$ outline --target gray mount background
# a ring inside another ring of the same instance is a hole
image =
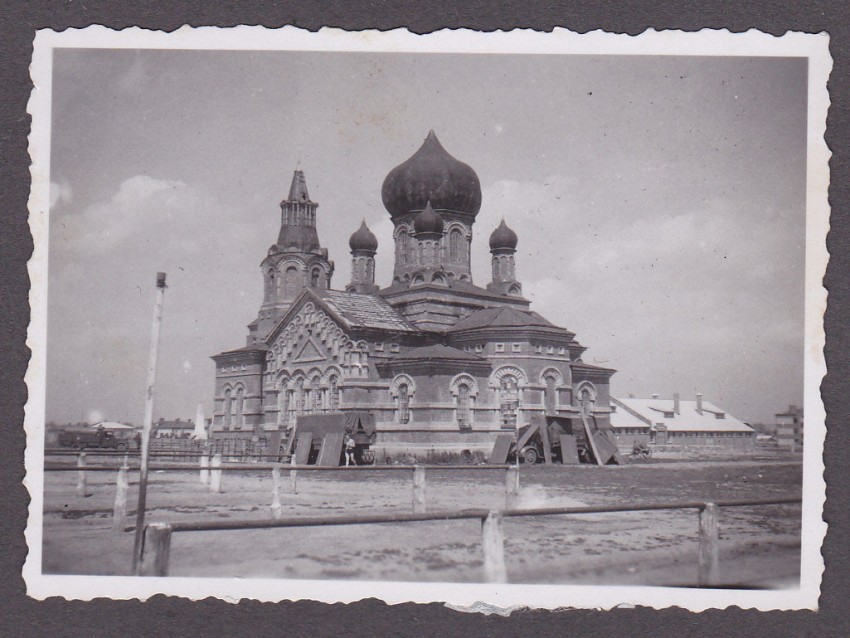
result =
[[[0,479],[3,513],[0,519],[0,633],[24,636],[99,636],[304,635],[312,637],[329,635],[602,636],[850,636],[850,619],[845,602],[850,596],[848,514],[850,487],[848,426],[848,357],[850,228],[848,218],[850,43],[850,7],[840,2],[702,2],[688,6],[683,3],[622,1],[617,3],[575,2],[563,7],[526,0],[411,3],[389,2],[259,2],[221,3],[153,1],[7,2],[0,16],[0,119],[0,208],[5,226],[0,236],[0,331],[3,341],[0,381],[2,410]],[[457,613],[437,604],[388,606],[377,600],[333,606],[310,602],[271,604],[248,602],[233,605],[212,599],[196,603],[159,596],[146,603],[102,601],[90,603],[28,600],[20,571],[27,549],[23,538],[29,497],[21,483],[24,473],[23,406],[27,398],[23,379],[29,355],[25,342],[29,313],[26,262],[33,248],[26,219],[29,182],[27,143],[30,121],[25,109],[31,88],[28,69],[36,29],[81,28],[95,23],[118,29],[133,26],[170,31],[182,26],[257,24],[275,28],[289,24],[312,30],[328,25],[352,30],[406,28],[418,33],[464,27],[485,30],[524,28],[547,30],[559,25],[580,32],[598,29],[636,34],[648,29],[725,28],[737,33],[752,28],[779,35],[786,31],[829,32],[834,66],[829,87],[832,101],[826,140],[832,151],[831,228],[828,241],[831,258],[825,282],[829,292],[826,355],[829,372],[821,388],[827,411],[826,478],[828,485],[825,517],[831,526],[823,549],[827,564],[819,612],[710,611],[697,615],[683,610],[525,611],[506,618]]]

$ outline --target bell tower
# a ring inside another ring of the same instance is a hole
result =
[[[291,303],[305,287],[324,289],[330,288],[334,265],[328,258],[328,250],[320,246],[316,225],[318,204],[310,199],[304,172],[297,168],[294,172],[287,198],[280,203],[281,223],[277,242],[271,246],[261,264],[264,284],[263,300],[257,319],[249,325],[248,346],[263,339],[290,307]]]

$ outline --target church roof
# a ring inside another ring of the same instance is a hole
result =
[[[446,284],[426,284],[412,285],[408,282],[394,282],[392,285],[380,290],[380,295],[394,295],[404,292],[430,288],[444,291],[447,289],[456,291],[477,297],[501,301],[501,302],[508,301],[528,305],[528,301],[522,297],[499,292],[494,292],[481,287],[469,282],[456,279],[450,279]]]
[[[556,326],[535,312],[506,306],[488,308],[476,311],[461,320],[450,330],[456,332],[480,328],[499,327],[526,327],[533,326],[562,329]]]
[[[442,146],[432,129],[419,149],[411,158],[390,171],[382,185],[382,202],[392,218],[424,209],[429,199],[434,209],[458,211],[475,217],[481,206],[482,196],[479,178],[471,167],[453,157]]]
[[[349,246],[352,251],[358,250],[361,251],[369,251],[374,253],[378,247],[378,243],[377,239],[367,226],[364,219],[357,231],[351,235],[349,242]]]
[[[507,226],[503,218],[500,224],[489,237],[489,243],[491,250],[498,250],[502,249],[511,250],[515,250],[518,243],[518,238],[515,232]]]
[[[413,332],[417,331],[401,314],[380,297],[373,295],[359,293],[330,290],[316,290],[315,293],[342,319],[349,323],[353,327],[370,328],[406,332]]]
[[[404,348],[396,359],[405,360],[419,360],[448,359],[455,360],[476,361],[481,362],[486,360],[478,356],[453,347],[441,344],[434,344],[427,346]]]

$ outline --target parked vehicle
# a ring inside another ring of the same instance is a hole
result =
[[[138,446],[135,440],[125,435],[118,435],[115,431],[102,428],[80,428],[78,429],[66,429],[59,433],[58,442],[60,446],[76,449],[98,448],[105,449],[114,449],[118,451],[127,451]]]
[[[647,459],[651,457],[652,453],[650,446],[648,444],[635,442],[633,446],[632,450],[630,454],[630,458],[635,459]]]
[[[344,464],[345,456],[344,443],[346,435],[352,439],[355,445],[353,452],[355,465],[370,465],[375,463],[374,451],[369,448],[376,440],[375,420],[371,413],[363,411],[346,411],[297,416],[295,427],[283,445],[286,453],[282,458],[285,462],[291,453],[298,457],[299,440],[309,441],[309,448],[305,447],[299,462],[308,464],[337,465]],[[321,449],[328,446],[324,456]]]

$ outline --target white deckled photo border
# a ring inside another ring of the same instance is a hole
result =
[[[262,601],[304,600],[347,603],[375,596],[391,604],[443,602],[462,608],[482,602],[504,609],[525,606],[539,608],[611,608],[624,604],[662,608],[676,606],[695,611],[733,606],[763,610],[817,609],[824,564],[820,550],[827,528],[822,516],[825,497],[823,454],[826,416],[819,388],[825,373],[823,318],[828,297],[822,283],[829,257],[826,248],[830,209],[828,199],[830,153],[824,141],[829,100],[827,81],[832,67],[827,34],[787,33],[780,38],[753,30],[743,33],[713,30],[695,32],[651,31],[635,36],[597,31],[581,35],[561,28],[549,33],[521,30],[487,33],[465,30],[445,31],[419,36],[404,30],[351,32],[326,28],[314,33],[291,27],[273,30],[255,26],[183,28],[169,34],[133,28],[120,31],[94,26],[60,32],[39,31],[35,39],[31,71],[34,87],[28,109],[33,121],[30,137],[32,188],[29,200],[29,221],[35,247],[29,265],[31,319],[26,342],[32,353],[26,377],[28,392],[24,425],[27,435],[25,484],[31,497],[26,535],[29,552],[22,570],[29,596],[40,599],[58,595],[67,599],[143,599],[162,594],[198,600],[211,596],[235,603],[244,598]],[[52,60],[54,50],[63,48],[271,50],[314,51],[485,53],[589,55],[764,56],[808,58],[807,163],[805,266],[805,362],[804,366],[806,435],[803,463],[801,578],[800,589],[765,591],[655,587],[435,583],[305,580],[50,575],[41,573],[42,547],[45,403],[46,399],[48,242],[50,191]]]

